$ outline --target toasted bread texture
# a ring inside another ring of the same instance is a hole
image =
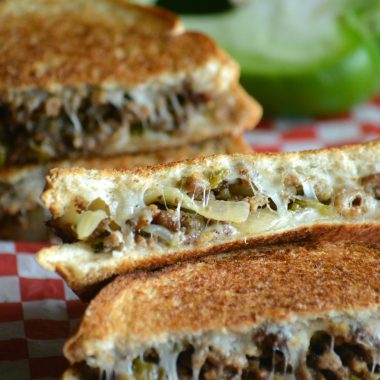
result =
[[[0,43],[2,50],[0,61],[0,89],[7,89],[64,86],[71,85],[76,86],[81,83],[123,82],[129,84],[147,80],[149,76],[166,71],[173,72],[174,64],[168,57],[161,59],[158,53],[165,39],[184,30],[181,23],[175,15],[160,8],[139,6],[123,0],[102,0],[94,2],[90,0],[67,1],[59,0],[37,0],[32,3],[27,0],[5,0],[0,3]],[[160,60],[156,65],[152,65],[153,60],[143,62],[130,53],[132,47],[140,51],[144,45],[147,49],[147,55],[152,54],[151,59]],[[181,49],[185,53],[189,35],[184,35],[184,40],[176,47],[167,48],[172,58]],[[188,63],[203,64],[208,58],[198,56]],[[209,45],[209,58],[217,51],[215,45],[207,41]]]
[[[87,171],[83,169],[57,169],[50,172],[42,199],[52,215],[52,223],[62,238],[73,243],[48,248],[38,254],[37,259],[45,268],[58,271],[78,293],[83,293],[94,284],[121,273],[135,270],[140,267],[155,268],[186,258],[203,255],[217,251],[273,241],[288,241],[315,238],[326,240],[345,239],[356,241],[379,241],[380,223],[380,168],[379,163],[380,141],[366,144],[308,152],[271,154],[255,153],[244,155],[220,155],[165,165],[160,167],[140,168],[130,171]]]
[[[138,6],[122,0],[81,0],[73,2],[62,0],[47,1],[5,0],[0,3],[0,147],[4,152],[3,165],[20,165],[73,158],[108,156],[125,153],[143,152],[204,141],[209,138],[225,135],[238,135],[256,125],[262,114],[261,107],[238,85],[239,69],[237,63],[220,50],[213,40],[202,34],[183,30],[176,16],[159,8]]]
[[[174,379],[165,359],[174,355],[174,372],[180,371],[181,353],[191,348],[193,372],[198,366],[199,378],[204,379],[209,355],[221,366],[241,369],[237,373],[239,379],[255,357],[272,356],[275,349],[283,353],[290,366],[289,373],[306,370],[312,378],[325,368],[335,373],[354,374],[358,376],[370,375],[371,363],[378,365],[380,316],[380,245],[337,244],[305,243],[247,249],[179,264],[156,272],[139,272],[132,275],[120,277],[102,291],[87,309],[77,331],[67,342],[64,349],[65,355],[72,364],[86,362],[91,368],[101,368],[109,374],[115,371],[116,375],[136,369],[136,358],[147,358],[153,349],[160,358],[154,362],[163,368],[169,379]],[[366,358],[362,375],[360,368],[352,369],[350,361],[344,360],[340,348],[343,342],[364,350],[372,359]],[[315,341],[321,332],[330,336],[327,347],[320,345],[315,359],[322,355],[321,351],[329,350],[336,366],[326,364],[327,368],[312,362],[308,355],[313,353]],[[270,373],[282,373],[283,367],[272,364],[268,368],[262,360],[258,366],[263,370],[262,379],[270,378]]]

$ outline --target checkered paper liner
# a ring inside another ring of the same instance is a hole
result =
[[[33,255],[44,245],[16,242],[0,242],[0,380],[57,379],[68,365],[62,355],[62,347],[65,340],[83,313],[85,306],[73,293],[57,274],[42,269],[36,261]]]
[[[359,143],[380,138],[380,94],[369,102],[354,108],[349,112],[331,117],[315,119],[283,119],[264,121],[253,131],[247,134],[246,138],[255,151],[295,151]]]
[[[57,275],[43,270],[34,259],[34,254],[44,245],[16,242],[0,242],[0,380],[46,380],[59,378],[68,364],[62,356],[62,345],[84,311],[85,307]],[[247,139],[255,151],[288,151],[318,148],[346,144],[357,143],[380,138],[380,95],[371,101],[355,108],[351,112],[334,117],[315,120],[309,119],[264,121],[255,131],[247,134]]]

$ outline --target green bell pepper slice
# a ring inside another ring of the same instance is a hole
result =
[[[353,0],[346,0],[334,2],[313,0],[277,2],[273,0],[248,0],[226,12],[181,16],[188,29],[201,31],[210,35],[241,64],[241,81],[245,88],[262,103],[267,114],[282,114],[323,115],[342,112],[372,95],[380,88],[380,49],[372,35],[364,26],[363,18],[357,14],[355,4],[350,4]],[[180,2],[172,0],[165,0],[166,6],[176,3],[176,10],[180,11]]]

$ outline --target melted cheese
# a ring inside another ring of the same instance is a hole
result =
[[[261,327],[238,332],[234,332],[226,330],[222,331],[205,333],[201,335],[187,336],[182,339],[195,348],[192,358],[193,374],[193,380],[199,379],[200,370],[206,360],[209,349],[222,355],[224,364],[234,365],[238,368],[244,368],[247,364],[247,356],[260,356],[260,347],[256,345],[253,337],[259,331],[266,335],[278,335],[285,344],[276,346],[272,349],[283,353],[286,362],[292,366],[293,370],[306,365],[305,361],[311,338],[317,331],[325,331],[332,336],[337,335],[345,338],[354,337],[362,344],[373,352],[375,363],[379,363],[380,323],[378,318],[365,312],[354,315],[336,315],[332,313],[329,317],[307,321],[290,322],[284,325],[278,324],[264,323]],[[158,344],[154,348],[159,356],[159,365],[164,371],[166,380],[178,380],[177,370],[176,368],[178,356],[185,344],[180,343],[180,339],[178,343],[171,342]],[[107,380],[112,378],[110,374],[116,373],[116,379],[120,377],[128,379],[134,379],[132,368],[132,360],[137,357],[142,358],[143,349],[135,354],[131,353],[126,359],[124,353],[113,352],[114,363],[102,370]],[[86,362],[91,366],[96,366],[94,360]],[[358,327],[367,334],[357,334]],[[331,349],[335,348],[333,339]],[[295,375],[289,375],[291,379]]]
[[[316,167],[310,168],[310,175],[299,174],[296,167],[292,169],[287,168],[277,169],[269,165],[265,172],[258,173],[252,168],[246,167],[240,162],[240,167],[225,169],[204,169],[203,177],[206,184],[211,173],[223,170],[223,179],[232,183],[238,178],[248,179],[253,191],[252,202],[261,197],[274,202],[276,211],[267,207],[251,211],[248,200],[217,200],[213,198],[208,185],[204,187],[201,200],[194,200],[178,185],[182,180],[194,174],[186,172],[189,168],[179,168],[166,178],[152,176],[151,178],[135,182],[126,187],[118,186],[109,181],[96,193],[109,206],[111,218],[120,226],[124,239],[124,249],[115,253],[113,258],[120,258],[124,255],[132,259],[146,256],[167,254],[178,250],[179,245],[185,250],[190,246],[183,229],[177,232],[170,232],[171,240],[168,245],[167,239],[150,242],[151,249],[147,250],[145,246],[140,246],[134,242],[135,229],[129,226],[136,225],[150,204],[156,202],[175,209],[179,221],[181,209],[189,210],[204,217],[207,222],[200,233],[196,243],[207,249],[211,245],[215,245],[215,241],[221,244],[284,232],[301,227],[306,227],[321,223],[360,223],[364,221],[377,221],[380,217],[380,202],[363,192],[358,177],[348,176],[343,178],[337,175],[328,175]],[[353,216],[344,214],[335,204],[333,195],[329,206],[319,203],[316,192],[317,185],[325,186],[329,193],[345,187],[353,191],[357,189],[365,196],[363,203],[367,208]],[[304,195],[297,195],[296,201],[301,202],[296,210],[288,209],[290,199],[294,200],[295,195],[288,192],[295,189],[285,183],[288,176],[294,178],[295,184],[302,186]],[[220,157],[219,165],[228,167],[227,157]],[[99,180],[92,182],[91,178],[86,184],[87,187],[94,186],[99,187]],[[354,173],[358,171],[351,168]]]
[[[250,215],[243,223],[206,223],[196,243],[206,246],[214,244],[216,240],[220,244],[227,242],[243,240],[282,232],[304,226],[308,226],[319,223],[337,223],[343,221],[343,217],[336,215],[333,217],[320,214],[317,209],[308,208],[298,211],[286,211],[280,218],[277,212],[266,209],[262,209],[255,213]],[[170,244],[163,245],[160,241],[153,242],[154,246],[155,254],[166,254],[173,251],[177,251],[179,246],[183,246],[187,237],[182,230],[178,232],[169,234],[172,238]],[[146,249],[135,244],[131,234],[129,239],[125,239],[125,248],[120,252],[114,252],[113,256],[119,258],[126,255],[132,258],[138,258],[150,254]]]

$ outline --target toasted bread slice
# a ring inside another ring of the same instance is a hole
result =
[[[96,379],[103,373],[106,379],[133,379],[146,378],[187,379],[317,379],[328,373],[331,379],[378,379],[380,371],[380,245],[336,244],[307,243],[298,245],[290,244],[250,249],[212,256],[196,261],[183,263],[151,273],[140,272],[133,275],[119,277],[96,297],[86,311],[77,331],[67,342],[64,349],[65,356],[73,364],[83,363],[62,379]]]
[[[73,2],[67,2],[60,0],[36,0],[32,3],[28,0],[4,0],[0,5],[0,16],[6,25],[11,25],[15,20],[19,20],[23,17],[27,17],[30,22],[40,20],[44,23],[48,23],[51,16],[56,20],[58,14],[65,14],[70,19],[75,18],[79,23],[74,27],[76,28],[86,21],[100,27],[105,25],[122,32],[127,28],[133,28],[138,24],[139,30],[145,33],[155,33],[159,34],[168,33],[178,33],[183,31],[183,26],[181,20],[174,14],[159,7],[146,7],[127,0],[99,0],[95,2],[87,0],[77,0]],[[18,51],[26,61],[30,58],[27,51]],[[79,42],[75,42],[78,54],[82,53]],[[60,44],[67,42],[61,33]],[[35,32],[30,25],[25,26],[30,32]],[[56,29],[62,27],[63,22],[59,22]],[[26,43],[25,39],[23,38],[21,43]],[[68,20],[67,21],[73,25],[72,21]],[[27,34],[20,37],[28,37]],[[82,16],[80,21],[78,16]],[[21,77],[17,79],[21,82]],[[77,73],[71,73],[73,76]]]
[[[118,154],[157,150],[163,148],[201,142],[206,139],[224,135],[240,135],[243,130],[254,127],[261,116],[261,107],[245,93],[238,83],[239,70],[237,64],[218,48],[214,41],[203,34],[183,31],[180,23],[174,15],[158,8],[138,6],[119,0],[104,0],[98,1],[34,0],[33,4],[26,0],[5,0],[0,3],[0,152],[5,164],[22,164],[69,158],[108,156]]]
[[[380,241],[380,161],[380,140],[372,143],[308,152],[267,154],[263,153],[219,155],[160,166],[126,171],[71,169],[55,169],[50,172],[42,199],[52,215],[51,224],[64,240],[72,243],[43,249],[36,258],[47,269],[58,271],[79,294],[92,285],[118,274],[142,267],[151,268],[169,264],[181,259],[201,255],[230,248],[272,241],[288,241],[316,237],[327,240],[346,239],[365,241]]]

